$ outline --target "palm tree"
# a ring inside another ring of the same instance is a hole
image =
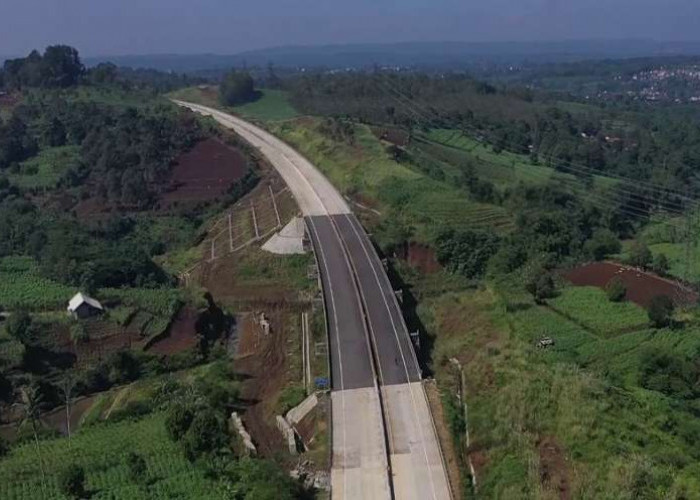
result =
[[[39,444],[38,431],[40,420],[40,412],[43,401],[40,393],[35,386],[25,386],[20,389],[20,400],[18,404],[21,407],[23,415],[19,425],[22,426],[28,422],[31,426],[34,438],[35,447],[38,458],[42,481],[42,489],[45,489],[45,473],[43,461]]]
[[[66,424],[69,449],[71,445],[71,417],[73,398],[73,394],[76,383],[75,379],[71,373],[67,373],[65,377],[61,380],[61,384],[59,388],[62,394],[65,403],[66,419]]]

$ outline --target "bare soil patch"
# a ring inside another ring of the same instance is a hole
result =
[[[375,136],[381,140],[385,141],[398,146],[408,146],[410,139],[409,133],[403,129],[388,127],[377,127],[372,129]]]
[[[694,291],[681,283],[646,272],[636,268],[610,262],[596,262],[580,266],[564,273],[565,278],[577,286],[592,286],[604,288],[611,279],[618,278],[627,286],[627,299],[643,307],[648,307],[653,297],[660,295],[666,295],[673,300],[677,306],[693,304],[698,301],[698,294]]]
[[[538,443],[540,481],[543,487],[553,490],[556,492],[561,500],[568,500],[571,496],[571,491],[568,467],[563,449],[554,437],[550,436],[545,436]]]
[[[430,274],[438,272],[443,268],[438,261],[434,249],[427,245],[414,242],[410,242],[403,247],[401,258],[403,259],[410,265],[424,274]]]
[[[189,151],[180,155],[175,161],[170,182],[165,193],[161,198],[161,206],[166,208],[177,202],[194,202],[209,201],[217,198],[226,193],[233,183],[245,175],[249,168],[245,156],[232,147],[215,138],[210,138],[199,142]]]
[[[182,308],[170,327],[168,334],[150,346],[147,351],[153,353],[167,356],[179,353],[194,348],[197,343],[197,338],[195,328],[195,323],[198,315],[197,311],[191,308]]]
[[[242,417],[244,424],[251,435],[261,455],[269,457],[286,448],[280,432],[274,423],[274,411],[279,393],[287,383],[286,349],[288,332],[285,326],[285,314],[281,311],[270,311],[266,313],[271,325],[270,333],[265,335],[261,329],[252,327],[243,330],[238,345],[257,346],[255,352],[244,357],[237,357],[234,364],[238,373],[245,378],[241,393],[242,398],[248,405]]]

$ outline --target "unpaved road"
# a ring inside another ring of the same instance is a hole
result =
[[[341,195],[321,172],[288,145],[265,131],[241,119],[205,106],[177,101],[179,105],[210,116],[224,126],[232,129],[260,150],[284,178],[303,212],[315,250],[322,281],[329,333],[332,376],[332,439],[333,455],[331,488],[333,499],[387,499],[446,500],[452,498],[440,449],[424,389],[420,380],[420,372],[401,311],[383,267],[366,234]]]

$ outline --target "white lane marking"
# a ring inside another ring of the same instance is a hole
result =
[[[345,454],[347,450],[346,415],[342,361],[340,345],[338,320],[332,283],[325,255],[313,219],[309,217],[309,221],[315,236],[315,240],[319,242],[319,249],[329,286],[334,322],[340,372],[339,376],[341,389],[340,393],[341,397],[342,418],[343,426],[343,464],[345,464],[346,458]],[[347,475],[344,471],[343,476],[343,498],[347,498]]]
[[[385,306],[389,315],[394,333],[401,356],[407,378],[407,382],[412,403],[413,411],[414,423],[419,430],[421,437],[421,444],[430,480],[433,499],[437,499],[433,474],[427,452],[425,437],[418,414],[417,405],[413,391],[408,368],[399,336],[384,290],[381,285],[378,274],[375,267],[374,262],[370,256],[365,244],[358,231],[348,215],[344,215],[359,240],[375,277],[376,282],[379,287]]]

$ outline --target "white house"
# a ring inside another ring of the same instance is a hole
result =
[[[103,313],[104,309],[100,302],[79,292],[70,300],[67,308],[68,312],[78,319],[92,316]]]

